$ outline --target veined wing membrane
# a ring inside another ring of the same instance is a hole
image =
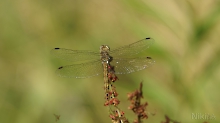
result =
[[[151,38],[147,38],[143,39],[129,45],[123,46],[118,48],[111,51],[110,50],[110,55],[113,57],[122,56],[123,54],[123,58],[125,56],[129,56],[137,54],[147,49],[147,47],[148,49],[150,45],[153,44],[154,40]]]
[[[51,50],[51,54],[58,58],[65,60],[71,61],[73,62],[82,61],[93,60],[100,59],[100,54],[99,52],[95,52],[87,50],[74,50],[62,48],[55,48]]]
[[[113,61],[109,63],[113,66],[114,66],[115,74],[127,74],[138,71],[142,70],[149,67],[155,63],[155,61],[150,57],[143,57],[139,58],[140,57],[136,58],[129,58],[117,59],[113,59]]]
[[[89,63],[76,64],[64,66],[59,67],[56,72],[59,76],[63,77],[67,77],[82,78],[87,78],[99,75],[103,73],[103,70],[102,65],[100,60],[96,60],[98,61],[87,62]]]

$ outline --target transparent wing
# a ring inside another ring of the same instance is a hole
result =
[[[76,64],[64,66],[59,67],[56,72],[59,76],[63,77],[67,77],[82,78],[87,78],[99,75],[103,73],[103,71],[102,64],[100,60],[96,60],[98,61],[88,62],[89,63]]]
[[[100,59],[99,56],[100,58],[100,53],[87,50],[75,50],[60,48],[55,48],[51,50],[51,54],[56,57],[59,58],[63,59],[64,60],[73,61],[71,62],[81,61],[92,60],[96,59]]]
[[[129,45],[124,46],[113,50],[111,52],[110,50],[110,55],[114,57],[120,56],[124,55],[122,56],[129,56],[137,54],[147,49],[147,47],[148,49],[150,45],[153,44],[154,40],[151,38],[146,38],[144,39],[143,39]]]
[[[150,57],[146,57],[142,58],[130,58],[116,59],[112,59],[114,60],[109,63],[113,66],[114,66],[115,74],[127,74],[138,71],[145,69],[149,67],[155,63],[155,61]]]

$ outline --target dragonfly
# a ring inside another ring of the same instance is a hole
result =
[[[51,50],[51,54],[56,57],[67,61],[73,62],[83,62],[81,63],[73,64],[59,67],[56,72],[59,75],[57,76],[66,77],[83,78],[87,78],[103,74],[103,70],[105,75],[106,73],[107,75],[107,67],[108,67],[110,63],[114,68],[114,74],[127,74],[139,71],[147,68],[153,65],[156,62],[150,57],[136,57],[134,56],[144,51],[149,48],[150,45],[154,43],[154,41],[152,38],[148,37],[148,38],[143,39],[128,45],[123,46],[112,50],[111,51],[109,45],[104,45],[100,46],[100,52],[98,52],[87,50],[76,50],[61,48],[55,48]]]

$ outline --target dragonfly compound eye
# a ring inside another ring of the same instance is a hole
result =
[[[106,45],[101,45],[100,47],[100,51],[110,51],[110,47]]]

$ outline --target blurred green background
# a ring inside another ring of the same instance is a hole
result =
[[[220,98],[219,94],[220,80],[220,42],[219,38],[220,30],[220,0],[168,0],[164,1],[160,0],[126,0],[100,1],[96,0],[90,1],[74,0],[40,0],[36,1],[32,0],[1,0],[0,3],[0,119],[0,123],[56,123],[55,118],[53,114],[61,115],[59,123],[110,123],[111,121],[108,115],[108,108],[103,106],[104,102],[103,77],[101,76],[85,79],[63,78],[56,76],[55,71],[59,66],[64,65],[73,64],[66,61],[55,59],[50,55],[50,50],[56,47],[61,47],[70,49],[99,51],[99,46],[103,44],[107,44],[113,49],[137,41],[146,37],[150,37],[154,38],[155,42],[146,52],[141,54],[141,56],[151,56],[156,62],[156,64],[145,70],[127,75],[119,75],[119,81],[116,81],[115,85],[119,95],[118,97],[121,102],[119,106],[125,113],[130,122],[134,120],[134,115],[128,108],[127,93],[133,91],[138,87],[140,82],[143,81],[144,98],[149,104],[146,111],[157,114],[154,116],[149,115],[149,119],[143,122],[154,123],[159,123],[165,120],[164,115],[168,115],[170,118],[183,123],[200,123],[207,121],[210,123],[220,123]],[[214,120],[204,119],[192,119],[192,113],[208,114],[216,116]]]

